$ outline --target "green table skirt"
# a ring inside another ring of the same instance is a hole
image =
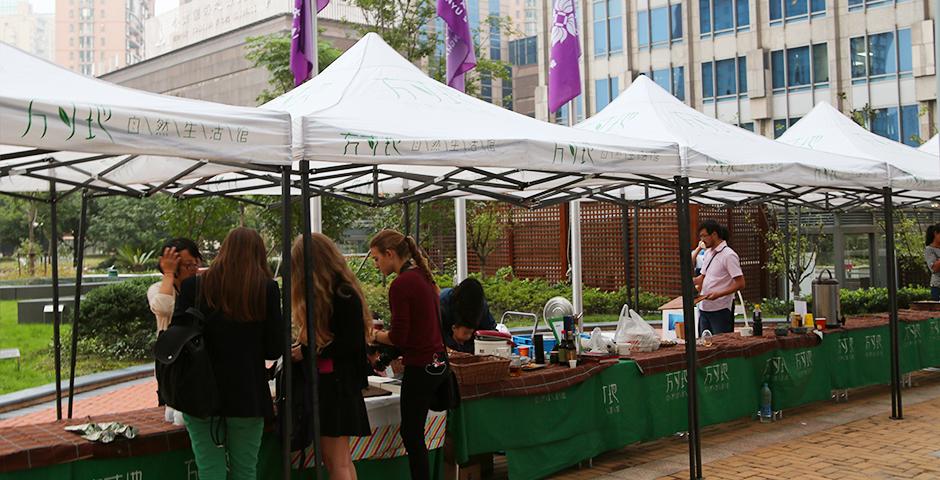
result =
[[[472,454],[506,451],[510,478],[514,480],[541,478],[606,451],[617,449],[632,443],[657,439],[688,429],[687,378],[685,370],[642,377],[633,361],[623,361],[578,385],[556,393],[537,396],[490,398],[465,402],[449,416],[448,433],[454,443],[457,462],[466,462]],[[772,390],[774,409],[787,409],[830,398],[832,390],[890,383],[890,338],[888,328],[884,327],[834,332],[825,336],[821,344],[810,348],[774,350],[755,357],[725,359],[700,368],[697,373],[700,418],[703,427],[753,415],[758,411],[760,390],[765,381]],[[900,322],[901,367],[904,373],[940,364],[940,319],[912,323]]]

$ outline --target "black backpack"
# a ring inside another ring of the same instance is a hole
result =
[[[166,404],[175,409],[190,415],[203,418],[217,414],[220,402],[219,394],[211,362],[203,334],[205,316],[199,307],[201,303],[201,296],[199,290],[199,280],[197,280],[197,306],[188,308],[185,312],[175,312],[171,324],[167,330],[160,333],[154,347],[154,352],[156,359],[156,373],[159,394]]]

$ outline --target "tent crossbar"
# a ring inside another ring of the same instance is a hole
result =
[[[61,183],[73,187],[77,186],[84,187],[101,192],[104,192],[111,195],[121,195],[133,197],[137,197],[124,191],[116,191],[103,187],[92,185],[85,186],[81,183],[74,181],[50,176],[37,173],[32,173],[28,174],[23,174],[24,177],[32,178],[45,181],[54,181],[57,183]]]
[[[185,193],[193,189],[204,185],[215,177],[211,176],[207,176],[198,179],[194,182],[185,185],[177,189],[172,195],[177,198],[181,198]]]
[[[145,194],[145,196],[149,197],[164,190],[190,174],[201,168],[205,165],[205,161],[197,161],[192,165],[176,175],[168,179],[154,188],[149,190]]]
[[[13,152],[4,154],[0,154],[0,161],[9,160],[40,155],[42,155],[59,152],[55,150],[33,149],[33,150],[29,150],[17,152]]]

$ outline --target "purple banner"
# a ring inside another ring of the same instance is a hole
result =
[[[316,58],[316,34],[313,30],[313,16],[308,7],[310,0],[295,0],[294,4],[291,37],[290,68],[294,76],[294,82],[296,87],[310,78]],[[329,4],[329,0],[316,0],[318,13]]]
[[[575,9],[575,0],[554,0],[551,34],[551,49],[550,54],[548,96],[550,112],[555,112],[566,103],[581,94],[580,69],[579,65],[581,56],[578,26]]]
[[[437,12],[446,25],[445,45],[446,53],[446,80],[448,85],[462,92],[464,91],[464,74],[476,66],[476,60],[473,42],[465,0],[437,0]]]

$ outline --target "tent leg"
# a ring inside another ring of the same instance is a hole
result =
[[[581,204],[578,200],[570,202],[569,214],[570,216],[571,254],[571,266],[572,272],[571,276],[572,288],[572,301],[575,314],[584,313],[583,304],[583,291],[581,235]]]
[[[697,365],[696,350],[696,343],[697,331],[694,320],[694,300],[695,292],[692,280],[692,270],[691,259],[688,253],[691,249],[690,215],[689,206],[689,180],[685,177],[675,177],[679,239],[680,269],[682,280],[683,315],[686,325],[692,325],[685,329],[686,343],[686,359],[689,426],[689,453],[690,479],[702,479],[702,470],[699,429],[696,370]]]
[[[69,378],[68,401],[68,409],[67,416],[70,420],[73,416],[74,385],[77,355],[78,329],[79,325],[81,299],[82,291],[82,279],[84,262],[85,244],[87,225],[87,213],[90,197],[86,188],[82,193],[81,209],[80,213],[78,229],[78,241],[76,249],[76,266],[75,289],[72,326],[71,335],[71,349]]]
[[[633,304],[638,313],[640,310],[640,202],[633,203]]]
[[[322,456],[320,437],[319,398],[319,377],[317,367],[316,333],[313,307],[315,298],[313,274],[314,263],[312,256],[313,250],[309,208],[311,195],[309,173],[309,161],[304,160],[300,162],[302,204],[304,208],[303,242],[304,250],[303,260],[304,274],[304,289],[305,305],[307,305],[305,319],[307,335],[307,345],[304,353],[310,364],[312,380],[312,412],[311,425],[314,438],[313,446],[314,450],[315,466],[319,478],[323,478],[319,475]]]
[[[892,419],[901,420],[903,416],[901,385],[901,374],[899,356],[899,325],[897,295],[897,282],[894,223],[894,208],[891,187],[883,188],[886,253],[886,263],[889,309],[889,327],[891,338],[891,363]]]
[[[60,302],[59,293],[58,258],[57,198],[55,181],[50,181],[50,191],[49,195],[50,207],[50,249],[52,276],[53,296],[54,353],[56,394],[56,419],[61,421],[62,415],[61,354],[61,338],[60,333],[61,319],[59,309]]]
[[[411,236],[411,223],[410,208],[410,204],[406,201],[403,205],[404,230],[404,234],[407,236]]]
[[[417,200],[415,204],[416,209],[415,216],[415,238],[416,244],[420,246],[421,236],[421,201]]]
[[[630,266],[630,236],[629,213],[629,208],[626,206],[622,206],[621,209],[623,235],[624,281],[624,286],[626,294],[626,299],[627,303],[631,303],[632,289],[633,286],[631,281]],[[638,305],[634,304],[632,309],[639,311]],[[625,194],[623,198],[625,201]]]
[[[282,383],[279,387],[283,390],[279,392],[279,410],[281,426],[281,460],[283,480],[291,480],[291,455],[292,403],[292,373],[291,350],[292,344],[291,331],[291,262],[292,230],[291,173],[289,167],[283,167],[281,182],[282,242],[281,277],[282,281],[281,294],[283,320],[286,324],[282,346]]]
[[[459,198],[454,200],[455,206],[456,240],[457,276],[455,284],[460,282],[467,278],[468,272],[467,238],[466,221],[466,200]]]

